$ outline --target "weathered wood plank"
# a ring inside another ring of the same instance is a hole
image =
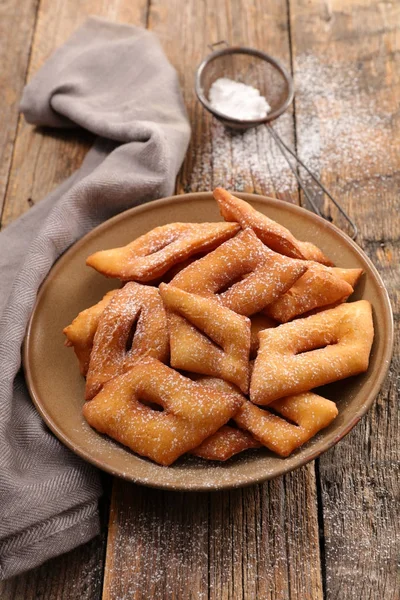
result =
[[[19,123],[18,136],[16,141],[8,188],[3,208],[2,226],[6,225],[26,211],[77,169],[80,165],[93,140],[88,133],[72,131],[58,131],[46,129],[35,129],[25,123],[21,116]],[[77,0],[66,2],[59,0],[41,0],[28,75],[28,81],[55,49],[63,43],[83,22],[87,16],[95,14],[114,20],[146,26],[148,0],[136,0],[135,2],[98,0],[90,0],[84,3]]]
[[[120,598],[145,599],[172,598],[200,600],[208,598],[208,557],[207,553],[208,535],[208,503],[206,494],[190,494],[162,492],[132,485],[126,482],[115,480],[110,516],[106,571],[104,582],[103,600],[115,600]]]
[[[17,3],[10,1],[0,2],[0,100],[1,112],[0,143],[0,214],[6,191],[18,121],[18,103],[25,81],[39,0],[23,0]]]
[[[156,491],[115,479],[110,518],[103,600],[118,600],[125,597],[137,600],[176,598],[180,600],[195,600],[199,599],[232,600],[253,598],[270,600],[296,598],[315,600],[322,597],[318,558],[318,542],[315,517],[316,499],[313,470],[312,465],[278,480],[241,490],[211,493],[180,493]]]
[[[288,599],[317,600],[322,598],[319,553],[316,489],[313,464],[281,479],[248,489],[206,494],[180,494],[148,490],[115,479],[103,598],[109,600],[125,598],[161,600],[165,598],[225,600],[240,599]],[[230,134],[201,108],[194,95],[194,69],[209,51],[207,44],[223,39],[233,43],[255,46],[273,52],[288,65],[290,58],[286,2],[252,0],[228,3],[165,1],[154,0],[151,4],[148,26],[158,34],[172,63],[177,67],[193,130],[192,142],[178,181],[178,192],[210,189],[218,184],[237,189],[272,194],[297,202],[297,188],[288,176],[282,177],[282,163],[264,128],[240,134]],[[292,114],[288,113],[277,125],[288,143],[294,142]]]
[[[290,67],[290,52],[287,22],[286,2],[282,0],[275,2],[264,0],[248,0],[244,3],[237,0],[228,3],[186,2],[174,2],[156,1],[151,3],[149,27],[156,32],[173,64],[177,66],[184,96],[193,129],[191,143],[178,181],[177,192],[201,191],[221,185],[241,191],[262,193],[297,202],[297,185],[264,126],[241,134],[228,131],[205,111],[195,96],[194,87],[195,70],[205,56],[210,53],[209,45],[224,39],[230,44],[253,46],[272,53]],[[294,144],[293,114],[291,109],[275,123],[278,130],[288,143]],[[181,39],[177,40],[176,31],[180,31]]]
[[[320,578],[318,536],[315,514],[317,510],[313,466],[309,466],[287,476],[264,484],[239,490],[210,495],[210,539],[209,543],[210,599],[219,600],[257,598],[263,599],[298,598],[314,599],[322,598],[322,588]]]
[[[398,194],[400,179],[400,118],[398,108],[400,89],[400,41],[398,35],[400,16],[397,3],[336,0],[328,4],[291,0],[292,41],[295,54],[294,66],[298,91],[296,102],[298,152],[312,161],[329,187],[354,216],[360,228],[359,243],[374,262],[383,277],[392,299],[397,333],[399,329],[399,233]],[[399,427],[397,407],[399,362],[398,346],[390,374],[377,400],[367,415],[352,433],[319,461],[325,544],[325,590],[327,600],[368,599],[382,598],[393,600],[400,595],[396,570],[399,531],[395,505],[399,492],[398,478]]]

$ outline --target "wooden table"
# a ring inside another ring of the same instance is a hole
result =
[[[391,295],[398,327],[400,245],[399,238],[400,135],[400,3],[372,0],[234,0],[223,2],[192,0],[4,0],[0,4],[0,90],[2,108],[0,138],[0,197],[3,227],[24,212],[78,168],[93,139],[85,133],[32,129],[18,115],[18,103],[23,87],[44,61],[90,13],[144,26],[157,33],[172,63],[178,70],[193,129],[191,144],[177,183],[177,192],[209,190],[216,185],[275,196],[294,203],[303,201],[297,187],[290,178],[264,128],[237,135],[228,134],[196,101],[193,86],[194,68],[208,52],[207,44],[221,40],[260,48],[280,58],[294,73],[297,92],[294,107],[276,123],[279,131],[311,164],[360,225],[358,242],[377,266]],[[341,443],[310,465],[266,484],[228,492],[187,494],[156,491],[104,476],[105,496],[102,502],[103,534],[91,542],[32,571],[0,585],[1,600],[72,599],[142,600],[193,599],[394,600],[400,598],[396,580],[396,522],[395,513],[397,440],[396,401],[399,365],[394,363],[382,391],[366,417]]]

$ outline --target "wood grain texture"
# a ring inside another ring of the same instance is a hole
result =
[[[194,87],[195,69],[210,51],[209,45],[225,39],[229,44],[253,46],[272,53],[290,68],[290,48],[287,24],[287,10],[286,1],[254,0],[223,2],[191,2],[156,0],[151,2],[148,26],[157,33],[167,54],[178,70],[184,97],[192,125],[192,139],[177,185],[178,192],[203,191],[220,185],[241,191],[262,193],[297,203],[297,185],[287,171],[283,181],[280,171],[283,161],[265,126],[250,130],[243,134],[229,131],[207,113],[196,98]],[[278,120],[276,126],[281,135],[290,143],[294,143],[293,113],[291,109]]]
[[[109,538],[104,586],[103,599],[130,598],[181,598],[206,599],[208,594],[208,508],[207,495],[170,493],[138,487],[122,481],[115,481],[110,515]]]
[[[20,117],[18,130],[8,188],[3,209],[2,226],[7,225],[34,204],[42,199],[79,167],[86,153],[93,141],[93,137],[86,132],[52,130],[30,126]],[[28,74],[28,81],[32,77],[53,51],[65,41],[83,22],[87,17],[93,14],[114,20],[146,26],[148,0],[136,0],[130,3],[123,0],[87,0],[83,2],[76,0],[41,0],[38,12],[37,22]]]
[[[357,221],[360,231],[358,242],[376,265],[388,289],[394,310],[397,340],[399,332],[399,205],[398,196],[400,173],[400,117],[398,109],[400,90],[400,40],[397,34],[400,24],[399,6],[394,3],[364,1],[319,3],[310,4],[300,0],[292,0],[291,5],[292,40],[295,57],[295,75],[306,80],[316,92],[314,98],[304,90],[296,96],[296,123],[306,122],[307,128],[298,127],[297,137],[299,153],[309,154],[310,138],[318,149],[316,164],[324,180]],[[398,396],[399,350],[397,345],[389,376],[378,398],[369,412],[351,434],[319,460],[322,519],[325,542],[325,595],[327,600],[396,599],[400,597],[396,563],[399,535],[397,509],[398,494],[399,420],[396,405]],[[315,66],[317,78],[324,85],[315,87],[315,78],[307,69]],[[332,136],[332,120],[326,111],[334,111],[336,136]],[[328,78],[331,86],[323,89]]]
[[[227,492],[203,493],[180,493],[151,490],[119,480],[114,481],[110,518],[103,600],[118,600],[125,598],[138,600],[176,598],[180,600],[247,600],[251,598],[267,600],[305,599],[316,600],[322,597],[318,560],[318,539],[311,525],[316,505],[312,467],[305,467],[296,473],[265,484]]]
[[[165,598],[225,600],[272,599],[319,600],[322,596],[319,554],[318,523],[314,466],[310,465],[281,479],[248,489],[206,494],[182,494],[153,491],[115,480],[111,514],[103,599],[108,600],[127,598],[161,600]],[[266,193],[297,202],[297,186],[284,189],[279,178],[279,157],[264,127],[236,135],[228,132],[205,112],[194,96],[194,69],[209,51],[207,44],[223,39],[231,43],[255,46],[272,52],[289,65],[290,57],[286,2],[256,1],[219,3],[187,1],[152,1],[148,26],[157,33],[171,61],[178,71],[193,130],[191,145],[178,180],[178,192],[210,189],[219,184],[235,189]],[[278,124],[281,133],[290,143],[294,143],[292,114],[288,113]]]
[[[0,95],[1,119],[3,124],[0,128],[0,214],[6,191],[18,121],[18,104],[25,81],[32,41],[38,5],[38,0],[22,0],[17,3],[9,0],[0,2]]]

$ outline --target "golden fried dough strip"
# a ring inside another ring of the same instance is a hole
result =
[[[261,311],[264,307],[286,292],[307,270],[307,262],[291,259],[276,253],[265,246],[257,237],[251,229],[246,229],[238,234],[235,238],[229,240],[204,257],[192,263],[174,277],[171,284],[188,292],[193,293],[206,297],[214,297],[223,305],[239,314],[248,316]]]
[[[142,456],[148,457],[161,465],[170,465],[181,455],[200,445],[202,441],[214,433],[232,417],[240,406],[241,400],[234,394],[202,388],[194,382],[154,359],[146,359],[138,363],[125,373],[109,381],[95,398],[84,405],[83,414],[89,424],[100,432],[108,435]],[[161,406],[164,411],[157,411],[150,407],[155,404]]]
[[[171,267],[197,253],[211,250],[237,233],[239,225],[235,223],[172,223],[153,229],[124,247],[96,252],[87,258],[86,264],[94,268],[101,273],[109,277],[116,277],[124,281],[133,280],[144,282],[150,281],[162,275]]]
[[[341,274],[338,277],[337,270],[311,261],[306,264],[308,264],[308,270],[295,283],[288,291],[271,304],[265,308],[265,313],[275,320],[283,323],[289,321],[298,316],[315,309],[343,302],[353,293],[353,288],[345,279],[346,276],[345,269],[340,269]],[[349,273],[348,279],[355,280],[355,273]],[[351,269],[348,271],[360,271],[357,269]]]
[[[371,306],[368,301],[362,300],[357,302],[342,304],[335,308],[270,329],[263,330],[259,334],[260,346],[251,379],[250,398],[255,404],[266,405],[279,398],[298,393],[363,372],[368,368],[369,356],[373,339],[373,327]]]
[[[185,269],[194,262],[205,255],[201,252],[188,258],[181,262],[174,265],[165,273],[153,283],[152,281],[151,284],[157,286],[161,283],[171,283],[175,276],[179,273]]]
[[[276,252],[291,257],[301,259],[311,260],[332,266],[332,262],[314,244],[297,240],[289,230],[257,211],[248,203],[234,196],[227,191],[221,188],[216,188],[213,193],[214,197],[217,201],[220,209],[221,214],[226,221],[234,221],[239,223],[242,228],[250,227],[264,244]]]
[[[99,392],[103,384],[113,377],[120,374],[128,369],[143,356],[151,356],[162,361],[167,361],[169,345],[166,313],[159,293],[156,288],[139,284],[134,282],[130,282],[116,292],[100,317],[95,337],[88,370],[86,384],[86,400],[90,399]]]
[[[250,358],[256,358],[259,346],[259,340],[258,335],[260,331],[271,328],[275,327],[279,324],[271,318],[261,312],[250,317],[251,325],[251,333],[250,354]]]
[[[274,414],[267,409],[262,409],[248,401],[244,402],[240,410],[235,416],[235,421],[239,426],[248,431],[267,448],[283,457],[287,456],[310,439],[319,431],[329,425],[337,415],[338,411],[335,403],[311,392],[307,392],[281,399],[271,403],[268,407],[280,414],[283,418]]]
[[[206,377],[202,377],[197,380],[199,384],[212,389],[234,393],[242,400],[242,404],[233,418],[236,424],[273,452],[285,457],[309,440],[319,431],[329,425],[338,413],[336,404],[314,393],[309,392],[281,399],[271,403],[267,409],[263,409],[253,404],[233,386],[220,379]],[[213,460],[225,460],[224,456],[230,457],[228,452],[237,453],[236,449],[239,445],[230,433],[225,433],[225,427],[203,442],[203,450],[207,451],[209,442],[214,455]],[[268,410],[273,409],[279,416]],[[217,458],[219,453],[222,458]]]
[[[73,348],[79,362],[80,373],[85,377],[89,366],[90,355],[92,350],[94,337],[97,329],[99,320],[101,315],[113,296],[119,290],[111,290],[96,304],[80,312],[70,325],[64,328],[63,332],[67,338],[65,345]]]
[[[192,451],[192,454],[208,460],[226,461],[233,456],[245,450],[260,447],[261,445],[249,432],[226,425],[224,425],[221,429],[205,440],[199,447]],[[218,391],[234,394],[242,404],[247,401],[246,397],[242,394],[236,386],[221,379],[192,373],[190,377],[203,387]],[[241,409],[240,407],[236,414],[240,413]]]
[[[194,449],[190,454],[209,460],[225,461],[237,454],[245,450],[255,448],[259,448],[261,445],[249,432],[226,425],[225,425],[211,436],[204,440],[201,445]]]
[[[229,309],[222,306],[215,300],[186,292],[169,284],[161,284],[159,289],[164,303],[168,310],[171,356],[171,365],[176,368],[221,377],[236,384],[244,391],[248,391],[249,373],[250,323],[248,318],[237,314]]]
[[[352,268],[348,269],[336,267],[333,267],[331,270],[339,277],[348,283],[354,289],[363,273],[363,270],[360,268]]]

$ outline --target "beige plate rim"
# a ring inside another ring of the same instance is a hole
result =
[[[310,221],[333,231],[344,243],[352,248],[361,260],[367,264],[379,286],[384,307],[385,331],[385,348],[381,360],[382,368],[376,377],[373,386],[360,407],[349,422],[342,426],[335,437],[326,443],[322,443],[314,450],[299,458],[294,467],[286,464],[282,460],[282,465],[273,472],[261,473],[252,479],[223,482],[212,487],[190,481],[184,485],[156,480],[150,480],[146,477],[134,477],[116,469],[97,459],[71,441],[57,425],[48,413],[36,389],[32,375],[29,357],[32,339],[32,326],[36,311],[42,297],[51,281],[69,260],[69,256],[93,238],[97,238],[105,230],[129,216],[151,210],[159,205],[175,202],[187,202],[193,199],[213,197],[211,192],[196,192],[177,195],[148,202],[118,214],[93,229],[72,245],[66,251],[55,263],[40,287],[32,314],[29,321],[23,346],[23,368],[28,389],[35,406],[45,423],[61,442],[82,458],[100,469],[120,478],[150,487],[175,491],[214,491],[244,487],[272,479],[305,465],[329,449],[350,432],[368,410],[379,392],[388,370],[393,351],[394,331],[392,310],[388,294],[383,282],[373,263],[357,244],[339,228],[315,214],[297,205],[265,196],[256,194],[235,192],[235,195],[251,203],[253,201],[262,202],[279,210],[287,211],[297,214],[306,214]]]

